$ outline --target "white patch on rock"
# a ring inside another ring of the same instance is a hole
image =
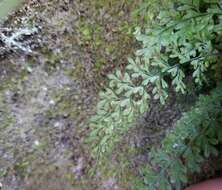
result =
[[[39,146],[40,144],[41,143],[37,140],[35,140],[34,143],[35,146]]]

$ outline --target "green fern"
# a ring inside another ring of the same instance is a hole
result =
[[[109,82],[108,87],[104,91],[100,93],[100,99],[97,106],[97,113],[91,120],[92,132],[90,136],[93,146],[93,152],[95,156],[100,156],[106,152],[110,152],[115,144],[121,139],[120,137],[131,127],[138,117],[149,109],[149,104],[151,97],[158,100],[164,104],[168,96],[168,88],[172,85],[177,92],[186,93],[186,86],[185,79],[192,71],[192,76],[196,85],[202,85],[206,80],[205,73],[211,69],[217,63],[220,52],[216,44],[221,44],[220,38],[222,30],[222,13],[219,1],[183,0],[179,0],[168,4],[167,8],[162,8],[159,13],[154,22],[144,30],[137,28],[135,35],[137,40],[143,43],[143,48],[137,51],[135,60],[129,58],[129,62],[124,73],[118,70],[113,74],[109,75]],[[152,86],[152,90],[150,92],[150,86]]]
[[[189,173],[200,172],[201,170],[200,166],[203,161],[211,155],[217,156],[218,152],[215,146],[222,142],[222,84],[217,89],[213,91],[211,95],[207,96],[201,96],[195,106],[189,112],[185,113],[177,123],[175,128],[167,133],[165,138],[162,142],[161,148],[157,149],[153,148],[149,154],[150,164],[143,170],[144,182],[147,190],[174,189],[181,190],[184,184],[187,184],[188,180],[187,177]]]

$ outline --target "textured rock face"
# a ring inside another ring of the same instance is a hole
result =
[[[119,0],[115,0],[118,10],[114,8],[115,14],[111,15],[111,8],[96,0],[89,1],[75,0],[27,0],[25,5],[14,15],[10,16],[2,27],[0,39],[0,126],[0,183],[4,190],[58,190],[91,190],[118,187],[119,181],[109,176],[96,174],[93,178],[87,174],[94,163],[90,156],[89,148],[85,140],[89,130],[87,126],[88,119],[94,112],[94,107],[96,103],[98,86],[101,86],[103,82],[101,78],[113,69],[114,65],[120,65],[125,62],[132,38],[117,32],[124,21],[128,19],[129,11],[121,12],[123,7],[119,8]],[[35,28],[39,28],[38,32],[33,31],[33,35],[23,28]],[[97,11],[96,4],[100,6]],[[123,52],[118,52],[120,47]]]
[[[222,188],[222,178],[218,178],[218,179],[209,180],[201,183],[199,184],[194,185],[185,189],[186,190],[221,190]]]

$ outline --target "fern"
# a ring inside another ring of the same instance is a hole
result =
[[[185,183],[186,185],[188,181],[187,177],[188,173],[200,172],[201,170],[200,166],[203,161],[211,155],[217,156],[218,152],[215,146],[222,142],[222,84],[213,91],[211,95],[207,96],[201,96],[195,106],[189,112],[185,113],[177,123],[175,128],[167,133],[165,138],[162,142],[161,148],[153,148],[149,154],[150,164],[143,170],[144,178],[144,182],[147,187],[143,189],[153,190],[158,189],[174,189],[180,190]]]
[[[142,43],[143,47],[136,52],[137,58],[134,60],[129,58],[129,62],[124,73],[118,70],[113,74],[109,75],[109,83],[105,91],[101,92],[96,114],[91,120],[92,133],[89,135],[93,143],[93,155],[99,156],[106,152],[110,152],[115,144],[121,139],[120,137],[131,127],[138,117],[149,109],[149,103],[152,98],[159,100],[163,105],[168,97],[168,89],[171,84],[177,92],[186,93],[186,86],[185,79],[191,70],[193,79],[197,85],[202,85],[206,78],[205,73],[210,70],[213,65],[217,64],[220,53],[218,46],[221,43],[220,38],[222,30],[222,13],[219,1],[183,0],[179,0],[168,4],[167,8],[162,8],[153,23],[145,29],[137,28],[135,35],[136,39]],[[153,86],[150,92],[150,86]]]

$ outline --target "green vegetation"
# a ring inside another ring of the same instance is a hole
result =
[[[192,76],[195,82],[200,86],[206,79],[204,73],[212,69],[213,65],[217,64],[220,57],[220,52],[219,48],[220,42],[220,35],[222,27],[221,22],[221,17],[222,13],[219,7],[213,3],[195,3],[191,3],[194,1],[179,1],[176,8],[170,2],[169,11],[161,11],[152,27],[148,29],[143,33],[138,28],[135,33],[136,39],[143,42],[143,48],[137,51],[137,60],[129,59],[129,63],[126,68],[125,72],[117,70],[115,74],[109,75],[109,85],[106,90],[100,93],[100,100],[97,106],[97,114],[91,120],[95,127],[91,135],[92,138],[100,136],[99,143],[95,148],[95,152],[105,152],[111,149],[114,143],[118,140],[118,136],[129,128],[138,115],[143,114],[148,108],[152,93],[154,99],[159,99],[163,105],[168,97],[168,89],[171,84],[177,92],[185,93],[186,88],[185,79],[192,71]],[[150,84],[153,85],[152,92],[147,91]]]
[[[19,185],[18,189],[90,189],[181,190],[194,182],[194,175],[199,181],[206,172],[206,163],[211,163],[214,158],[221,163],[222,125],[222,58],[222,4],[220,0],[84,0],[69,1],[59,0],[48,0],[44,1],[27,1],[27,5],[4,24],[5,34],[10,36],[13,29],[32,24],[40,28],[38,34],[20,39],[26,46],[26,40],[32,44],[33,54],[26,55],[22,52],[11,52],[2,56],[1,66],[0,109],[1,155],[0,162],[0,181],[7,187],[13,189],[14,185]],[[0,19],[3,20],[22,1],[10,0],[0,0]],[[216,166],[222,169],[222,163]],[[12,31],[7,31],[8,26]]]
[[[198,93],[204,92],[204,89],[210,89],[214,88],[216,83],[221,80],[221,43],[222,21],[222,9],[220,1],[194,0],[158,1],[142,1],[141,6],[133,13],[142,17],[143,21],[140,27],[137,27],[134,34],[137,40],[142,43],[142,48],[136,51],[136,59],[130,58],[124,70],[118,70],[108,76],[109,79],[107,88],[99,94],[100,98],[97,107],[96,113],[90,120],[92,131],[89,138],[91,140],[93,149],[92,154],[98,161],[102,159],[113,150],[116,144],[121,141],[121,137],[128,131],[145,112],[149,110],[150,103],[157,100],[163,105],[165,104],[169,95],[169,89],[172,89],[180,95],[185,94],[191,90],[188,87],[191,82],[199,91]],[[207,157],[212,154],[217,155],[216,145],[221,143],[219,134],[221,130],[219,124],[221,120],[220,114],[221,110],[221,88],[218,88],[211,96],[201,97],[195,108],[183,116],[176,126],[171,132],[167,134],[161,149],[152,149],[150,154],[151,160],[151,164],[145,172],[146,174],[144,179],[147,189],[151,190],[156,189],[181,189],[182,185],[187,183],[187,176],[188,172],[196,172],[200,170],[200,163]],[[192,81],[188,80],[192,77]]]
[[[222,120],[222,85],[220,84],[212,93],[211,95],[205,96],[201,96],[195,106],[188,112],[183,114],[182,118],[177,123],[175,128],[167,133],[165,138],[162,142],[160,148],[152,148],[149,154],[150,161],[150,165],[147,165],[143,171],[143,176],[145,185],[144,189],[159,189],[163,190],[178,189],[178,190],[182,189],[183,185],[188,183],[188,174],[197,172],[201,172],[201,163],[212,155],[216,157],[219,153],[219,149],[216,148],[217,145],[222,143],[222,128],[221,124]]]

